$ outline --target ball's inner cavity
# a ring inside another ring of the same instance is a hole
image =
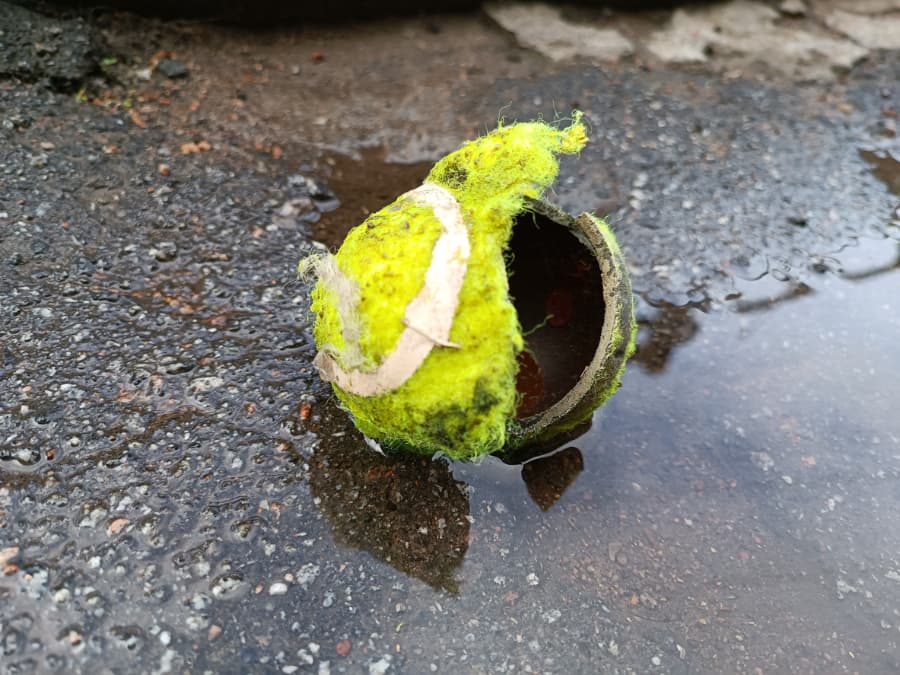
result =
[[[517,419],[523,419],[547,410],[573,388],[592,359],[600,342],[605,310],[601,273],[597,260],[569,229],[541,214],[525,212],[517,216],[508,256],[508,270],[510,281],[510,292],[526,341],[525,351],[520,355],[517,388],[521,399],[516,412]]]

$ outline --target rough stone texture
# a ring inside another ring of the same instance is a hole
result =
[[[485,6],[486,13],[505,29],[513,33],[522,46],[534,49],[555,61],[578,58],[600,61],[614,61],[634,51],[633,44],[617,30],[608,28],[599,28],[571,23],[563,18],[559,9],[543,4],[514,4],[492,3]]]
[[[731,0],[725,2],[674,10],[663,29],[647,29],[653,24],[640,19],[587,8],[569,9],[578,20],[566,18],[561,9],[544,4],[508,3],[491,3],[485,6],[486,13],[504,28],[514,34],[522,46],[536,51],[555,61],[582,60],[600,63],[614,61],[644,50],[666,63],[710,63],[722,68],[740,68],[755,63],[792,77],[806,79],[832,79],[837,72],[845,72],[874,49],[896,49],[900,38],[900,9],[896,0],[873,0],[859,3],[819,0],[810,10],[804,2],[784,2],[777,9],[756,0]],[[784,22],[784,16],[793,17],[793,22]],[[835,32],[825,31],[823,24]]]
[[[697,10],[676,10],[667,27],[651,36],[646,47],[662,61],[681,63],[709,61],[711,51],[721,51],[738,57],[745,62],[756,61],[792,76],[829,77],[834,68],[848,69],[866,55],[866,49],[848,40],[838,39],[812,29],[782,27],[777,24],[778,12],[767,5],[747,0],[734,0],[725,4]]]
[[[900,49],[900,11],[894,14],[885,16],[867,16],[840,10],[827,14],[825,21],[829,27],[851,38],[858,43],[872,49]]]
[[[824,14],[831,10],[837,9],[858,14],[868,15],[875,14],[881,14],[893,11],[900,11],[900,0],[814,0],[814,6],[818,14]]]
[[[0,76],[14,76],[31,81],[46,78],[52,85],[66,88],[75,86],[98,67],[98,42],[95,30],[81,18],[51,18],[14,5],[0,3]]]

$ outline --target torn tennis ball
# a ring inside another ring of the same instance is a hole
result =
[[[575,219],[540,198],[559,173],[557,155],[578,153],[588,140],[579,112],[565,129],[540,122],[505,125],[445,156],[433,167],[423,185],[403,195],[350,231],[337,254],[301,260],[300,269],[314,271],[319,278],[312,292],[315,339],[319,350],[314,362],[363,433],[389,447],[429,454],[441,452],[454,459],[469,459],[547,441],[579,425],[616,390],[626,360],[633,349],[633,312],[631,290],[621,253],[607,224],[585,213]]]

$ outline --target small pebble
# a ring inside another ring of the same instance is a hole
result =
[[[184,77],[188,75],[189,71],[185,64],[181,60],[170,58],[166,58],[159,61],[155,69],[168,78],[173,79]]]
[[[160,262],[169,262],[175,259],[178,253],[176,244],[173,242],[162,242],[149,250],[150,255]]]

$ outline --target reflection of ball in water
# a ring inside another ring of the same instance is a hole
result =
[[[466,485],[454,478],[446,460],[432,461],[428,458],[403,455],[387,457],[368,451],[354,435],[331,437],[345,425],[327,413],[321,426],[311,430],[332,442],[320,444],[310,459],[310,487],[314,496],[321,500],[321,508],[341,543],[367,551],[406,574],[419,578],[435,588],[457,594],[456,571],[462,563],[468,548],[470,525],[470,510]]]
[[[522,470],[522,476],[529,494],[542,510],[546,511],[551,508],[584,469],[584,461],[579,448],[569,447],[552,455],[534,460],[523,465]]]

